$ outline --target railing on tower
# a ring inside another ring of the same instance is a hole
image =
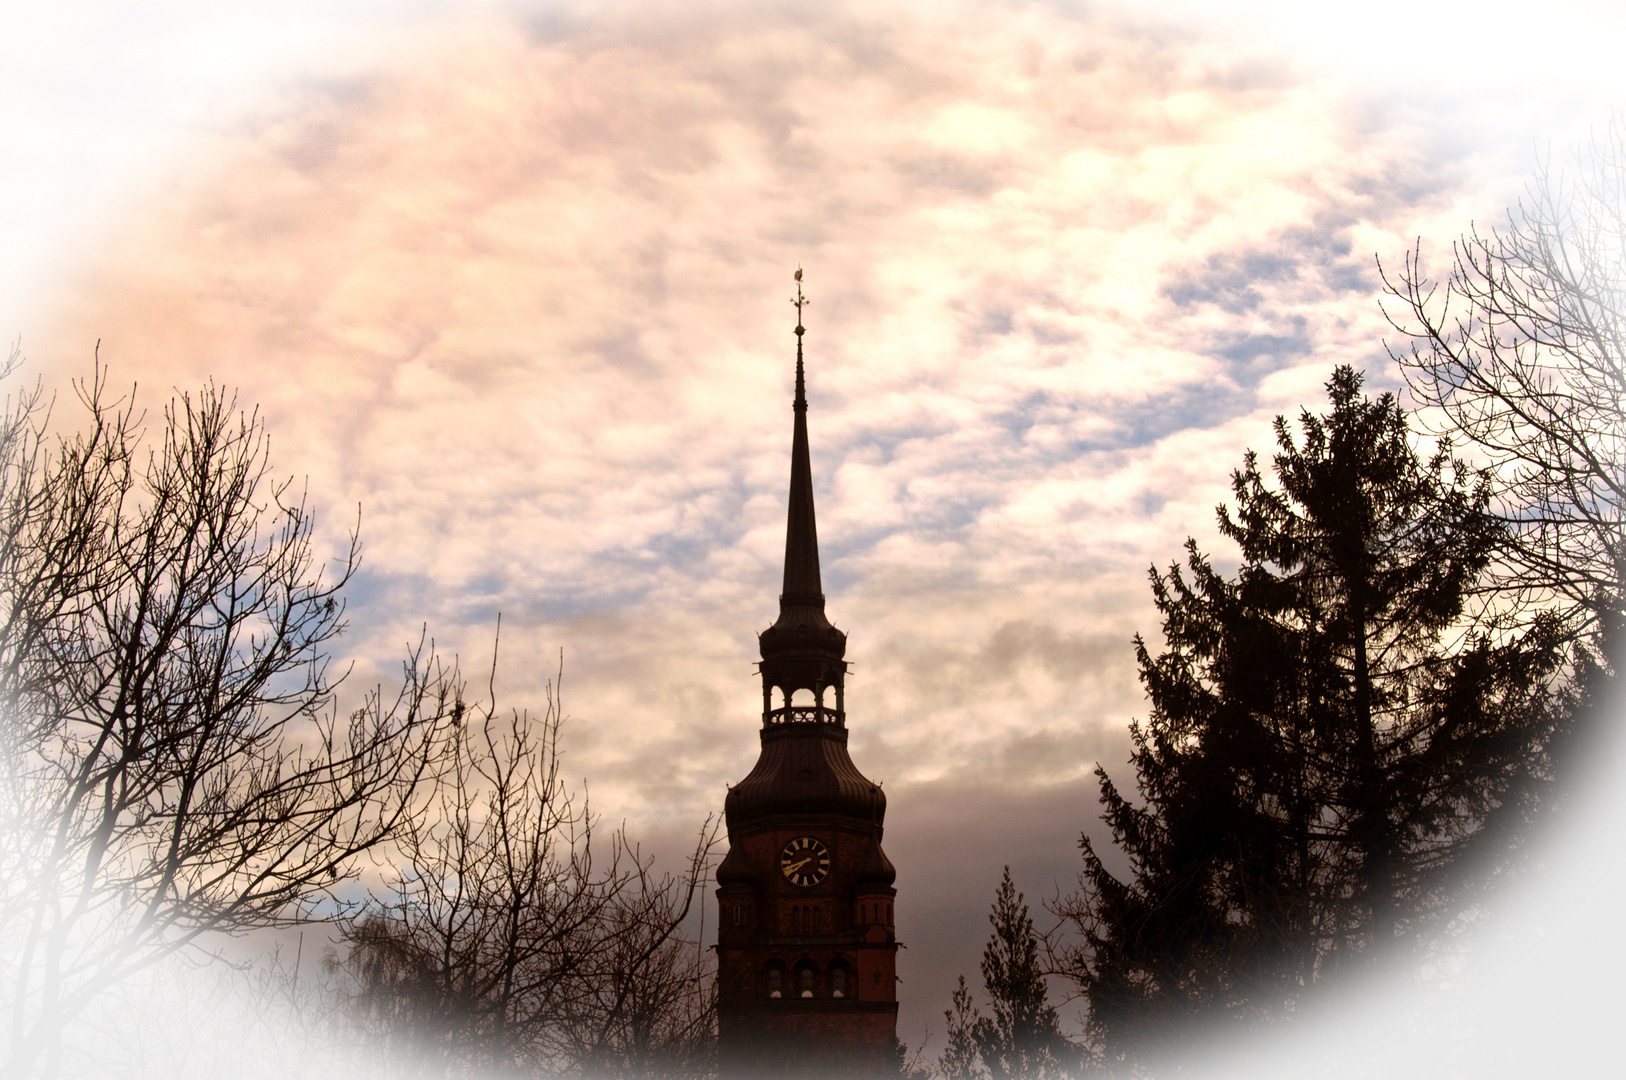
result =
[[[769,725],[792,724],[824,724],[843,727],[844,719],[841,710],[817,705],[794,705],[770,710],[764,714],[764,722]]]

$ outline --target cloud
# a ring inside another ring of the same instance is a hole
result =
[[[1503,196],[1499,158],[1456,158],[1449,124],[1376,98],[1354,100],[1274,54],[1155,17],[969,2],[943,12],[853,5],[557,8],[444,15],[393,36],[374,61],[318,68],[218,127],[54,282],[47,331],[28,348],[58,379],[86,371],[96,338],[116,380],[140,380],[144,402],[213,377],[263,407],[279,467],[308,481],[329,538],[361,515],[366,560],[352,596],[349,646],[371,678],[428,624],[438,646],[481,668],[503,612],[502,700],[535,704],[564,647],[567,771],[590,778],[596,808],[635,829],[701,821],[755,759],[754,634],[775,617],[788,468],[792,268],[807,268],[812,449],[830,615],[851,634],[853,749],[861,769],[888,782],[894,808],[991,785],[1039,802],[1065,792],[1091,814],[1095,761],[1122,770],[1127,721],[1143,710],[1129,639],[1157,632],[1145,570],[1177,558],[1187,534],[1224,560],[1212,518],[1245,447],[1267,445],[1272,414],[1316,405],[1334,363],[1384,367],[1372,251],[1398,252],[1419,232],[1448,237]]]
[[[749,753],[751,632],[772,619],[786,470],[789,267],[807,265],[813,441],[832,614],[854,633],[854,658],[888,686],[855,693],[857,729],[921,750],[914,731],[960,724],[905,775],[950,776],[1027,737],[1033,714],[1055,727],[1124,724],[1138,697],[1126,641],[1151,622],[1141,576],[1208,523],[1242,445],[1267,436],[1259,388],[1284,372],[1374,353],[1373,276],[1352,230],[1405,236],[1415,216],[1457,196],[1449,175],[1397,188],[1392,175],[1426,176],[1417,139],[1350,129],[1335,104],[1265,64],[1210,49],[1196,35],[1047,10],[968,4],[956,20],[837,7],[814,14],[720,7],[699,15],[619,10],[546,23],[494,16],[444,21],[372,70],[307,82],[235,123],[63,284],[53,345],[99,335],[116,374],[161,387],[221,378],[267,411],[282,468],[308,476],[325,521],[342,526],[362,504],[366,603],[352,605],[355,649],[381,666],[426,621],[442,645],[478,656],[503,610],[515,697],[533,696],[562,643],[584,734],[576,751],[618,813],[704,812],[729,774],[685,769],[686,797],[635,781],[699,725],[736,724]],[[709,701],[703,721],[675,702]]]

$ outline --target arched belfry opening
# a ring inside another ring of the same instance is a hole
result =
[[[797,270],[795,383],[784,573],[777,619],[759,635],[762,718],[759,759],[749,775],[730,789],[724,806],[730,848],[716,875],[721,910],[751,912],[753,917],[722,921],[717,940],[719,1067],[726,1076],[793,1074],[870,1076],[896,1072],[896,941],[892,920],[895,872],[881,848],[886,801],[879,785],[862,775],[849,756],[845,686],[847,637],[827,619],[821,581],[808,432],[801,270]]]

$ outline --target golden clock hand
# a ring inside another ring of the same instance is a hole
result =
[[[811,861],[812,857],[810,856],[804,858],[800,861],[783,868],[786,873],[791,873],[796,871]]]

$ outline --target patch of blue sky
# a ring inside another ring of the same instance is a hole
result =
[[[1316,342],[1309,319],[1300,314],[1277,320],[1278,332],[1224,332],[1216,334],[1211,344],[1203,351],[1224,361],[1225,374],[1240,386],[1250,386],[1273,372],[1296,365],[1313,354]]]
[[[501,611],[505,620],[546,621],[611,610],[642,600],[647,593],[650,575],[646,566],[640,574],[633,560],[605,556],[596,560],[591,577],[562,573],[520,583],[492,574],[481,575],[479,588],[458,583],[456,587],[418,572],[362,571],[346,587],[347,619],[359,632],[389,623],[426,624],[431,635],[457,625],[487,625]]]
[[[464,580],[461,588],[462,592],[475,597],[496,597],[506,595],[514,584],[509,578],[494,571],[482,572]]]
[[[370,569],[365,564],[356,571],[345,585],[341,595],[348,618],[356,612],[374,612],[386,610],[396,599],[405,575],[385,573]],[[421,586],[427,583],[420,579],[417,583]]]
[[[601,554],[595,558],[591,576],[565,573],[544,576],[524,589],[512,589],[484,603],[487,610],[493,601],[502,603],[505,620],[511,615],[520,622],[547,622],[626,609],[642,603],[652,590],[655,576],[649,561],[637,559],[627,552]],[[471,621],[477,621],[483,605],[477,602],[457,607],[470,613]]]
[[[930,443],[959,431],[962,427],[951,419],[935,415],[925,408],[914,408],[906,416],[882,415],[873,423],[862,422],[850,429],[827,436],[815,432],[810,435],[810,447],[813,460],[815,491],[828,490],[833,473],[847,460],[854,459],[873,465],[891,465],[921,444]]]
[[[891,533],[882,533],[877,531],[843,540],[827,549],[821,542],[821,582],[827,598],[845,595],[864,584],[872,576],[860,567],[861,557],[874,549],[877,543]]]
[[[1170,493],[1146,487],[1130,498],[1130,509],[1142,517],[1150,518],[1160,513],[1169,502],[1171,498]]]
[[[440,621],[449,619],[458,624],[482,623],[494,620],[496,611],[504,604],[503,598],[511,593],[512,584],[489,576],[479,591],[447,588],[442,582],[421,573],[363,570],[353,577],[345,590],[347,620],[357,627],[395,623],[426,626],[432,637]]]
[[[699,575],[706,572],[711,558],[720,546],[730,545],[737,536],[738,528],[728,528],[729,522],[719,521],[720,529],[676,530],[657,533],[635,548],[624,548],[599,554],[599,558],[609,558],[630,568],[663,567],[681,576]]]
[[[1369,255],[1354,256],[1346,228],[1325,228],[1319,221],[1314,227],[1283,230],[1271,245],[1211,254],[1200,266],[1179,271],[1160,290],[1160,294],[1179,308],[1192,309],[1208,303],[1231,315],[1251,315],[1270,302],[1284,296],[1303,301],[1328,291],[1337,294],[1370,292],[1378,279]]]
[[[988,417],[994,426],[1009,434],[1015,442],[1026,448],[1033,449],[1030,437],[1036,426],[1055,422],[1061,412],[1070,411],[1069,406],[1047,390],[1031,390],[1005,408]]]
[[[1078,456],[1146,448],[1184,430],[1214,428],[1253,410],[1255,398],[1251,387],[1242,387],[1222,381],[1187,384],[1171,391],[1135,399],[1114,401],[1108,415],[1109,422],[1100,433],[1071,439],[1070,446]]]
[[[874,530],[872,544],[899,531],[940,540],[960,538],[976,523],[985,511],[1003,503],[1005,492],[992,483],[981,489],[969,488],[956,484],[952,486],[934,486],[926,493],[914,484],[903,490],[899,500],[907,524],[903,529],[887,528]],[[951,478],[958,479],[952,472]]]

